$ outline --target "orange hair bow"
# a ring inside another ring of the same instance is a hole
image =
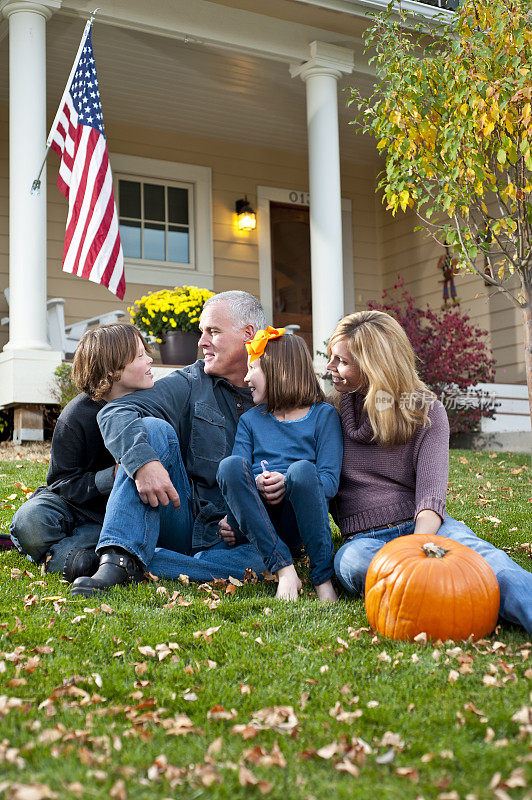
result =
[[[285,328],[276,328],[268,326],[266,330],[258,330],[252,340],[251,340],[245,344],[251,363],[262,356],[265,350],[267,344],[270,339],[274,339],[283,336],[285,332]]]

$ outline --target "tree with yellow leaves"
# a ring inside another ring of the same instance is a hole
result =
[[[531,415],[532,402],[532,0],[464,0],[456,12],[434,23],[400,11],[392,3],[365,34],[365,41],[376,67],[377,79],[372,96],[364,98],[356,88],[351,90],[351,101],[358,109],[355,126],[375,136],[387,163],[379,182],[387,208],[394,214],[399,210],[413,209],[430,235],[453,249],[461,269],[479,274],[484,281],[503,293],[523,311],[526,367]]]

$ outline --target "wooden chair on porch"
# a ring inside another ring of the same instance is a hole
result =
[[[68,359],[72,358],[81,337],[90,326],[107,324],[116,322],[126,313],[121,310],[115,310],[65,326],[64,298],[53,298],[47,301],[47,338],[52,349],[63,353],[63,358]],[[5,317],[0,320],[0,326],[9,325],[9,317]],[[4,293],[9,306],[9,288],[5,288]]]

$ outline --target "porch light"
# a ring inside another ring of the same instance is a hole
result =
[[[239,231],[250,231],[256,229],[256,214],[250,205],[246,196],[244,199],[240,199],[236,201],[235,208],[237,220],[237,227]]]

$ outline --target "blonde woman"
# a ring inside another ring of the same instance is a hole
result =
[[[503,552],[475,535],[464,523],[454,520],[445,512],[449,457],[449,427],[445,408],[417,376],[414,352],[402,327],[388,314],[378,311],[363,311],[347,316],[339,322],[329,341],[329,369],[335,390],[341,395],[339,406],[343,433],[344,451],[337,505],[339,524],[344,541],[335,558],[335,572],[341,584],[349,592],[363,595],[367,569],[375,553],[388,541],[414,533],[439,534],[463,543],[483,555],[493,569],[499,583],[501,597],[500,616],[532,632],[532,574],[521,568]]]

